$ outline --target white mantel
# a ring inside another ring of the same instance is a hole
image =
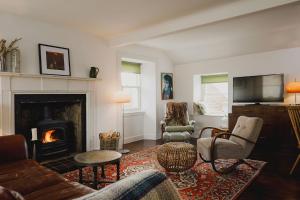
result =
[[[69,94],[86,94],[86,112],[87,142],[86,146],[88,151],[94,149],[94,141],[97,139],[94,133],[96,129],[95,126],[95,121],[96,117],[95,108],[96,97],[95,92],[95,83],[100,79],[84,78],[79,77],[57,76],[37,75],[16,73],[0,72],[0,136],[5,135],[11,135],[15,134],[14,107],[14,94],[60,94],[64,93]]]

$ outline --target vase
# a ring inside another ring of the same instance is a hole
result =
[[[20,73],[20,50],[18,49],[13,49],[13,50],[7,53],[5,59],[5,61],[4,70],[8,72]]]
[[[5,71],[5,57],[4,56],[0,56],[0,71]]]

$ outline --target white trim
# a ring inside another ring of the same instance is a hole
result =
[[[31,74],[20,73],[6,72],[5,72],[0,72],[0,77],[3,76],[18,77],[33,78],[50,79],[58,79],[73,80],[90,81],[94,81],[101,80],[100,78],[96,78],[80,77],[68,76],[50,75]]]
[[[124,112],[124,117],[139,116],[143,116],[145,113],[141,111],[136,111],[138,112]]]
[[[137,136],[126,137],[125,135],[124,142],[125,144],[137,141],[145,139],[144,138],[144,136],[142,135],[135,135]]]

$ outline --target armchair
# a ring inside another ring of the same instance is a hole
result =
[[[166,105],[165,116],[163,120],[161,121],[161,125],[162,137],[165,131],[166,132],[171,133],[180,132],[187,132],[191,135],[194,131],[195,121],[193,120],[189,120],[188,109],[188,104],[185,102],[168,102]]]
[[[200,158],[205,162],[209,162],[212,166],[215,171],[219,173],[228,173],[234,170],[236,166],[243,163],[247,164],[251,167],[244,159],[248,157],[252,151],[254,147],[259,135],[262,128],[263,122],[262,118],[240,116],[237,121],[232,133],[228,132],[221,132],[217,134],[213,137],[207,138],[201,138],[205,130],[210,129],[217,129],[212,127],[207,127],[201,130],[197,143],[197,147],[199,154]],[[215,161],[218,159],[237,159],[237,162],[226,168],[219,167],[218,168]]]

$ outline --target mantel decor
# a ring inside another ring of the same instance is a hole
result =
[[[39,44],[39,51],[40,69],[40,73],[43,74],[50,75],[71,76],[70,61],[70,57],[69,50],[68,48],[53,46],[43,44]]]
[[[14,45],[23,38],[17,38],[11,42],[8,46],[6,46],[6,42],[8,42],[4,39],[1,39],[0,42],[0,71],[5,72],[12,72],[19,73],[20,71],[20,51],[18,47]]]

